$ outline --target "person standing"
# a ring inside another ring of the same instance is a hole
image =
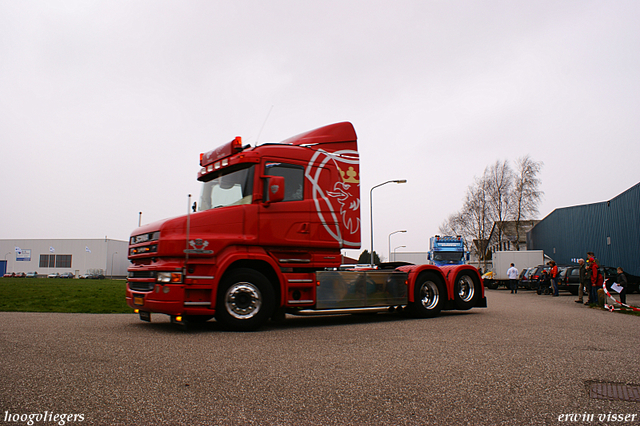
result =
[[[597,293],[598,287],[597,285],[599,272],[598,269],[598,265],[593,252],[588,252],[587,267],[587,277],[589,278],[588,282],[590,285],[590,293],[588,302],[585,304],[598,304],[598,298]]]
[[[579,279],[578,300],[575,300],[576,303],[583,303],[584,288],[586,281],[586,267],[584,259],[582,259],[582,258],[578,260],[579,266]]]
[[[620,301],[624,304],[626,304],[626,297],[628,282],[627,278],[622,268],[618,266],[617,270],[618,276],[617,274],[616,282],[622,289],[619,294],[620,294]]]
[[[555,297],[559,296],[558,282],[557,277],[558,279],[558,268],[554,260],[549,263],[551,267],[550,272],[551,280],[553,291],[553,297]]]
[[[517,295],[518,281],[518,269],[516,268],[515,267],[514,263],[511,263],[511,267],[507,270],[507,277],[509,278],[510,282],[511,294],[516,293]]]

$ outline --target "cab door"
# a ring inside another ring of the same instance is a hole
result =
[[[289,248],[293,250],[307,250],[309,245],[309,236],[310,200],[305,200],[304,181],[304,168],[301,164],[289,163],[266,159],[262,173],[263,199],[259,207],[259,241],[262,246],[272,250]],[[274,188],[270,188],[269,176],[280,176],[284,178],[284,197],[282,201],[273,202],[269,201],[269,195]]]

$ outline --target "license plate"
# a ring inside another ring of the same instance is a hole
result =
[[[134,305],[141,306],[145,305],[144,304],[144,296],[134,296],[133,303],[134,301]]]

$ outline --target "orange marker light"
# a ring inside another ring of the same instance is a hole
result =
[[[242,139],[240,136],[236,136],[232,143],[232,148],[236,151],[242,151]]]

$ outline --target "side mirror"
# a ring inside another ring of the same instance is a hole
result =
[[[283,201],[285,194],[285,181],[284,177],[280,176],[269,176],[267,181],[266,190],[267,194],[265,194],[266,202],[267,204],[277,202]]]

